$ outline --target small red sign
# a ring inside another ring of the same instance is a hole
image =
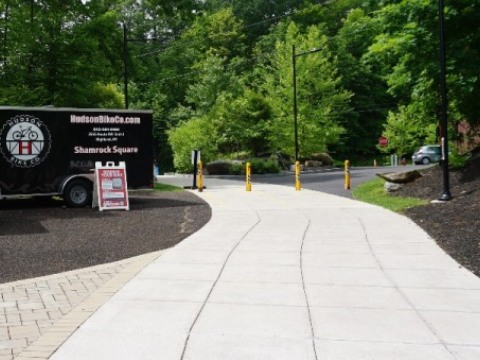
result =
[[[106,209],[129,209],[128,194],[126,176],[126,169],[123,167],[105,167],[96,167],[97,177],[99,209],[101,210]]]
[[[389,142],[387,137],[383,136],[382,135],[379,139],[379,144],[381,147],[385,147],[388,146],[388,142]]]

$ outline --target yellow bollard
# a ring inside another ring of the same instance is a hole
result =
[[[203,165],[202,161],[199,161],[198,164],[198,191],[201,192],[203,191]]]
[[[251,164],[248,162],[247,161],[246,168],[246,191],[251,191],[252,188],[251,183]]]
[[[296,191],[300,191],[301,190],[300,173],[300,165],[299,161],[296,161],[295,166],[295,187]]]
[[[350,189],[350,164],[349,160],[345,160],[344,166],[345,166],[344,172],[345,176],[345,189],[348,190]]]

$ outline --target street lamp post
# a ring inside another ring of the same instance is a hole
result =
[[[293,78],[293,104],[294,126],[294,130],[295,152],[295,161],[299,160],[298,159],[299,148],[298,139],[298,120],[297,95],[296,72],[296,58],[305,55],[321,51],[321,49],[314,49],[300,53],[296,53],[295,45],[292,45],[292,56]]]
[[[450,192],[449,176],[448,145],[448,132],[447,109],[448,105],[447,100],[446,68],[445,42],[444,19],[444,4],[443,0],[439,0],[439,27],[440,49],[440,63],[441,103],[441,130],[442,152],[443,189],[443,193],[438,200],[445,201],[451,200],[452,196]]]
[[[125,23],[123,23],[123,51],[124,73],[124,87],[125,107],[127,110],[129,106],[128,83],[129,79],[128,78],[128,42],[144,42],[160,40],[158,38],[154,37],[146,39],[128,39],[128,31],[127,27]]]
[[[293,75],[293,104],[294,126],[294,130],[295,152],[295,161],[299,160],[298,159],[298,133],[297,112],[297,99],[296,78],[296,60],[295,45],[292,45],[292,53]]]
[[[127,28],[125,23],[123,23],[123,44],[124,66],[124,93],[125,109],[128,109],[129,105],[128,98],[128,43],[127,32]]]

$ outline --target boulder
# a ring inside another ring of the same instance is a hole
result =
[[[291,166],[290,164],[289,170],[295,172],[296,170],[296,166],[297,165],[293,164]],[[300,164],[300,171],[303,171],[304,169],[304,165],[302,164]]]
[[[410,170],[412,171],[400,172],[380,173],[376,173],[376,176],[380,177],[388,182],[398,184],[405,184],[413,181],[423,176],[421,174],[418,170]]]
[[[331,156],[329,154],[325,153],[314,153],[310,155],[310,159],[312,160],[321,161],[323,165],[328,165],[326,166],[333,165],[333,160]]]
[[[388,182],[389,181],[385,182],[384,187],[385,191],[390,192],[394,192],[399,190],[404,187],[404,184],[403,184]]]
[[[322,167],[323,163],[321,161],[315,160],[306,160],[305,163],[305,167],[308,168],[315,168]]]

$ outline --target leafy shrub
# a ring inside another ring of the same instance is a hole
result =
[[[460,169],[465,167],[468,163],[472,155],[468,153],[463,155],[458,152],[458,151],[454,146],[452,150],[449,154],[449,166],[454,169]]]
[[[103,84],[97,83],[91,90],[89,96],[89,101],[92,107],[105,108],[111,108],[113,109],[118,108],[122,108],[124,104],[124,96],[115,84]]]
[[[197,149],[201,150],[201,156],[203,163],[207,162],[216,155],[216,147],[211,135],[214,131],[212,124],[206,117],[202,117],[198,118],[195,118],[168,131],[168,138],[174,154],[174,165],[177,171],[187,173],[193,171],[193,166],[191,162],[191,154],[192,150]]]
[[[231,163],[230,166],[229,170],[231,175],[245,175],[246,173],[246,163],[236,162],[235,163]]]
[[[252,173],[257,174],[268,174],[281,172],[278,163],[274,160],[270,159],[266,159],[254,158],[249,161],[251,163]]]
[[[276,161],[272,159],[253,158],[244,162],[237,160],[217,160],[207,164],[206,168],[209,174],[216,175],[244,175],[246,172],[246,163],[250,161],[251,169],[253,174],[265,174],[278,173],[280,169]]]
[[[225,158],[232,161],[234,163],[240,163],[244,161],[247,161],[251,155],[249,152],[245,151],[238,151],[229,154],[225,154]]]
[[[280,169],[287,170],[289,169],[290,165],[294,164],[293,163],[292,159],[290,158],[288,154],[277,152],[271,156],[272,160],[274,160],[278,165]]]
[[[230,174],[231,161],[225,160],[217,160],[206,164],[206,169],[208,173],[208,174],[215,175],[225,175]]]

